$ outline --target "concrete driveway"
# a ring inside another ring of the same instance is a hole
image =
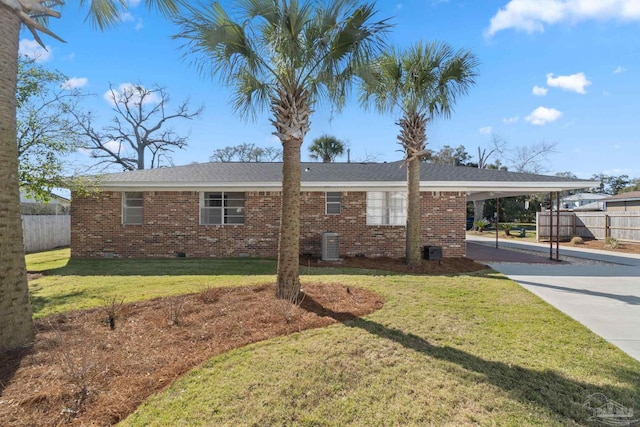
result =
[[[640,362],[640,256],[626,255],[618,255],[603,251],[573,249],[564,251],[561,247],[561,264],[507,262],[497,257],[493,260],[482,261],[581,323]],[[499,246],[503,249],[521,249],[540,252],[540,256],[549,258],[548,245],[528,244],[500,241]],[[469,236],[468,241],[472,245],[481,245],[485,246],[484,254],[490,248],[495,250],[495,241]],[[574,262],[567,258],[568,255],[581,259]]]

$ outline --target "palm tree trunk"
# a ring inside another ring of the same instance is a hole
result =
[[[420,248],[421,240],[420,217],[421,217],[420,200],[420,173],[421,159],[417,157],[413,157],[408,161],[407,170],[407,212],[406,235],[406,263],[411,266],[416,266],[421,264],[421,252]]]
[[[421,217],[420,196],[420,169],[422,158],[425,154],[426,132],[427,119],[426,115],[415,112],[411,112],[402,117],[397,124],[401,129],[398,140],[406,152],[407,172],[407,215],[405,243],[406,247],[405,256],[407,265],[416,266],[421,263],[421,232],[420,221]]]
[[[290,139],[283,143],[283,179],[280,232],[279,241],[276,297],[292,301],[296,299],[300,290],[299,271],[299,244],[300,222],[300,192],[301,170],[301,140]]]
[[[35,333],[31,317],[24,253],[24,249],[18,178],[18,157],[16,137],[16,90],[18,47],[20,21],[17,15],[7,7],[0,3],[0,186],[0,348],[13,348],[25,345],[33,340]]]

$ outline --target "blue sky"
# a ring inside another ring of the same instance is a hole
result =
[[[444,145],[464,145],[470,154],[477,154],[477,146],[488,147],[493,132],[506,139],[511,147],[530,145],[544,141],[557,143],[557,152],[549,155],[548,173],[571,171],[583,179],[599,173],[640,177],[640,0],[407,0],[378,2],[379,18],[390,17],[394,27],[390,34],[390,43],[402,48],[419,41],[444,40],[454,47],[471,49],[481,61],[477,83],[458,103],[451,118],[432,121],[427,130],[429,148],[437,150]],[[194,107],[205,105],[203,116],[178,127],[181,132],[190,133],[188,148],[173,155],[175,165],[207,161],[214,149],[245,142],[263,146],[279,146],[266,114],[258,116],[255,122],[240,119],[230,108],[230,92],[214,79],[202,75],[180,55],[179,42],[170,38],[178,28],[134,2],[120,26],[100,32],[84,21],[85,11],[68,4],[62,11],[62,19],[50,21],[50,28],[67,42],[63,44],[44,36],[49,52],[40,56],[47,67],[59,69],[94,96],[86,101],[85,107],[97,113],[100,120],[107,121],[110,116],[108,103],[102,98],[110,84],[139,83],[147,87],[157,84],[166,87],[175,103],[189,97]],[[353,162],[374,156],[379,161],[393,161],[401,158],[396,141],[398,115],[382,115],[361,110],[354,95],[343,111],[336,116],[327,105],[317,105],[304,146],[326,132],[348,142]],[[34,50],[30,34],[24,31],[21,46],[25,54]],[[91,161],[81,153],[76,160],[78,164]],[[303,160],[308,160],[307,149],[303,146]],[[233,2],[222,1],[227,10]]]

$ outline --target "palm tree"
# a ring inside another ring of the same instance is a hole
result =
[[[2,245],[0,252],[0,348],[12,348],[28,344],[34,338],[34,330],[31,318],[25,263],[21,218],[19,204],[18,167],[18,156],[16,128],[16,87],[18,67],[18,47],[20,26],[24,24],[38,42],[44,47],[38,31],[60,40],[62,40],[46,28],[46,17],[60,17],[60,13],[52,8],[63,5],[63,0],[0,0],[0,211],[0,241]],[[127,2],[116,0],[81,0],[80,4],[89,4],[89,16],[97,27],[104,28],[119,21],[119,7],[126,7]],[[153,6],[165,14],[176,13],[179,0],[145,0],[148,6]]]
[[[343,101],[348,87],[357,70],[378,53],[383,44],[382,38],[389,26],[385,20],[373,21],[375,13],[374,5],[353,0],[335,0],[323,2],[288,0],[246,0],[237,2],[238,21],[234,21],[217,2],[208,9],[195,12],[190,16],[179,20],[182,30],[176,37],[185,39],[186,54],[195,52],[201,55],[195,61],[199,67],[220,78],[223,83],[233,88],[233,106],[242,117],[255,117],[256,112],[267,107],[271,110],[271,121],[283,146],[282,196],[276,295],[280,298],[295,300],[300,290],[299,269],[301,146],[309,128],[314,105],[320,97],[325,96],[339,108]]]
[[[310,158],[316,160],[322,160],[323,163],[329,163],[335,161],[335,158],[343,154],[345,149],[345,143],[333,136],[327,135],[325,134],[313,140],[312,144],[309,147]]]
[[[384,53],[372,67],[364,72],[361,89],[361,101],[366,106],[372,104],[381,112],[392,112],[399,108],[402,117],[396,124],[400,126],[400,133],[397,138],[405,154],[405,161],[407,165],[407,188],[406,262],[410,265],[418,265],[421,261],[420,245],[421,241],[420,220],[420,172],[421,158],[429,152],[426,148],[426,128],[429,121],[436,117],[450,117],[457,98],[467,92],[470,86],[476,82],[478,60],[470,51],[462,50],[455,52],[448,44],[435,42],[428,44],[418,43],[405,51],[400,52],[394,49]]]

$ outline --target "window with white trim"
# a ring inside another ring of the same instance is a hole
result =
[[[326,215],[341,215],[341,192],[326,192]]]
[[[366,197],[366,221],[367,225],[406,225],[407,207],[407,197],[406,192],[367,192]]]
[[[123,192],[122,201],[122,223],[126,225],[139,225],[143,224],[143,207],[144,201],[143,196],[143,192]]]
[[[202,192],[200,198],[200,225],[233,225],[244,224],[245,216],[245,192]]]

